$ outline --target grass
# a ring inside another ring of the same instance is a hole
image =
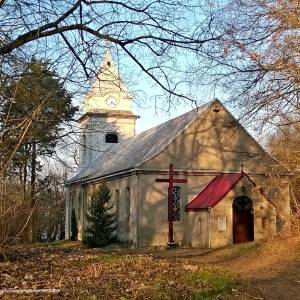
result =
[[[202,270],[194,272],[188,272],[182,275],[176,280],[171,282],[167,280],[163,279],[158,280],[157,279],[150,292],[151,296],[149,297],[152,299],[179,299],[202,300],[210,300],[217,299],[221,296],[225,296],[231,294],[231,289],[235,286],[237,282],[234,277],[224,273],[220,273],[219,271],[211,269],[212,270]]]
[[[212,267],[201,268],[197,265],[190,266],[194,270],[190,270],[179,260],[175,260],[173,265],[170,260],[152,258],[147,256],[123,255],[112,253],[98,253],[85,256],[85,261],[89,264],[94,264],[93,277],[98,278],[99,274],[103,274],[106,268],[115,269],[119,269],[120,273],[112,275],[115,280],[105,282],[106,292],[113,294],[119,291],[119,299],[132,299],[133,297],[130,291],[134,291],[134,293],[143,294],[144,299],[166,300],[167,299],[173,300],[177,299],[204,300],[211,300],[231,293],[231,289],[235,286],[237,282],[235,278],[222,270]],[[135,282],[133,286],[125,282],[128,279]],[[118,279],[119,276],[124,277]],[[100,297],[94,299],[102,299]]]
[[[250,254],[254,252],[257,253],[261,250],[262,244],[261,246],[261,242],[250,242],[252,243],[239,244],[237,248],[237,253],[242,256]]]
[[[194,288],[194,292],[193,299],[198,300],[207,299],[205,300],[215,299],[219,295],[225,294],[230,292],[235,285],[237,281],[233,276],[219,270],[215,269],[209,269],[205,270],[192,272],[185,274],[181,277],[182,282]]]
[[[94,263],[111,264],[117,263],[123,261],[126,259],[124,255],[115,254],[105,253],[101,253],[93,255],[88,255],[86,258],[86,260],[90,263]]]
[[[61,241],[41,245],[53,247],[58,250],[75,249],[83,249],[81,260],[72,261],[75,268],[81,267],[86,268],[91,272],[90,276],[97,280],[103,280],[106,276],[115,280],[107,280],[105,287],[107,293],[117,295],[123,299],[130,299],[134,298],[132,292],[133,286],[126,281],[129,278],[137,286],[138,294],[144,294],[145,299],[171,299],[210,300],[222,297],[230,297],[231,291],[237,284],[237,280],[227,271],[213,267],[203,267],[197,264],[192,265],[197,269],[184,269],[184,263],[182,259],[174,260],[174,266],[170,263],[173,259],[158,259],[154,257],[125,253],[117,249],[90,249],[80,246],[79,242]],[[261,251],[261,243],[257,242],[235,245],[228,247],[222,251],[231,252],[230,256],[239,257],[247,256]],[[101,299],[97,297],[102,294],[102,289],[86,297],[92,296],[85,299]],[[109,270],[120,269],[120,273],[115,273],[107,272]],[[155,272],[150,276],[146,275],[147,273],[161,269],[161,272]],[[133,276],[131,272],[142,275],[137,278]],[[169,272],[164,272],[164,262]],[[95,288],[91,286],[87,290]]]
[[[84,248],[84,245],[79,241],[61,240],[59,241],[48,242],[40,243],[34,243],[34,246],[37,247],[48,247],[63,248],[61,249],[68,248]]]

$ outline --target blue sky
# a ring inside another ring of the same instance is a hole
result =
[[[136,132],[137,134],[182,114],[195,108],[195,104],[187,100],[179,98],[171,100],[171,105],[169,105],[168,96],[163,94],[162,89],[150,79],[148,75],[141,71],[141,69],[130,59],[125,55],[118,53],[118,55],[112,50],[113,59],[119,70],[120,76],[133,97],[133,112],[141,117],[137,121]],[[193,85],[189,86],[183,85],[180,90],[181,94],[186,94],[192,97],[196,102],[198,106],[208,102],[215,98],[219,99],[235,117],[238,117],[238,113],[227,103],[228,97],[220,88],[209,85],[197,85],[197,82],[193,81]],[[263,142],[264,138],[260,133],[254,131],[248,124],[246,128],[253,136],[261,142]],[[100,67],[102,60],[103,53],[100,53],[96,69]],[[82,107],[82,97],[77,98],[76,104]],[[189,57],[185,57],[185,62],[191,63]],[[176,80],[180,81],[179,75]]]
[[[158,103],[156,108],[152,101],[148,99],[143,106],[139,105],[135,103],[133,105],[133,109],[134,113],[135,113],[141,117],[137,120],[137,125],[136,129],[138,133],[155,126],[168,120],[184,113],[193,109],[194,107],[189,103],[185,103],[184,101],[179,105],[171,105],[170,110],[166,111],[163,106]],[[211,99],[205,99],[208,101],[203,101],[202,103],[209,101]],[[149,89],[148,92],[150,95]]]
[[[142,72],[138,66],[130,59],[126,56],[118,55],[114,54],[114,49],[110,49],[112,50],[113,59],[118,68],[121,77],[133,97],[133,112],[140,116],[138,120],[136,129],[138,133],[155,126],[159,124],[193,109],[196,105],[198,106],[210,101],[214,98],[225,99],[225,95],[220,91],[217,92],[215,88],[209,87],[205,87],[194,85],[190,87],[184,83],[179,90],[182,94],[190,96],[197,104],[185,99],[176,98],[171,100],[169,105],[168,95],[164,94],[162,90],[146,73]],[[183,64],[189,63],[189,58],[185,57],[183,62],[181,58]],[[175,80],[180,82],[181,76],[176,76]],[[100,66],[102,59],[102,54],[98,64]],[[174,73],[170,74],[170,76],[174,76]]]

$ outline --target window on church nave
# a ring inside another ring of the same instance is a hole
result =
[[[106,133],[105,139],[106,143],[118,143],[118,135],[115,133],[108,133],[107,135]]]
[[[78,199],[77,213],[77,217],[78,221],[81,220],[81,213],[82,203],[82,199],[80,194],[79,192]]]
[[[118,189],[116,189],[115,192],[115,202],[114,200],[115,208],[115,212],[117,219],[119,218],[119,214],[120,198],[120,193]]]
[[[83,153],[83,158],[85,161],[86,157],[86,135],[84,134],[82,138]]]

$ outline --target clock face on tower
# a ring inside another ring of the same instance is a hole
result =
[[[108,107],[113,108],[115,108],[118,104],[119,101],[113,97],[110,97],[106,99],[106,103]]]

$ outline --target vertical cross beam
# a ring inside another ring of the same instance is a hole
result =
[[[170,164],[169,167],[169,178],[168,197],[168,214],[169,232],[168,243],[170,246],[175,244],[174,240],[173,225],[173,220],[172,216],[173,212],[173,192],[174,180],[173,182],[174,176],[174,171],[173,164]]]
[[[173,163],[169,165],[168,179],[161,178],[157,178],[155,182],[164,182],[169,184],[168,187],[168,228],[169,226],[168,235],[168,245],[170,246],[174,246],[175,244],[174,240],[173,225],[173,191],[174,183],[185,183],[188,181],[185,179],[174,179],[174,168]]]

